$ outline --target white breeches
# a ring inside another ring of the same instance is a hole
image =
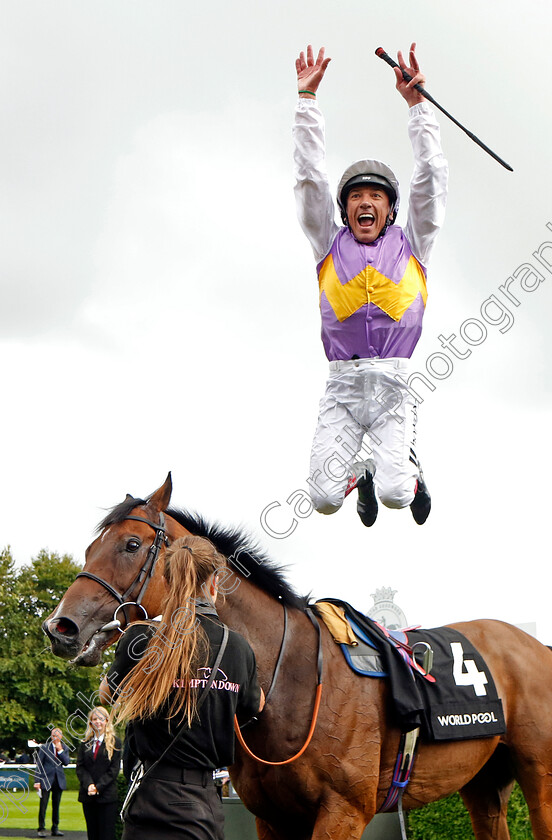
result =
[[[415,447],[417,408],[416,401],[405,385],[397,380],[396,376],[405,377],[409,360],[400,358],[386,359],[364,359],[330,362],[330,372],[325,394],[320,403],[318,423],[311,451],[310,477],[308,481],[312,502],[317,511],[327,514],[333,513],[341,507],[348,485],[354,478],[354,463],[372,458],[376,468],[374,479],[377,495],[383,504],[392,508],[404,508],[412,502],[419,473]]]

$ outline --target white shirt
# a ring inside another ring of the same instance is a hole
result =
[[[439,125],[430,106],[425,101],[409,108],[408,131],[414,152],[415,166],[410,185],[407,220],[404,231],[415,257],[426,267],[438,232],[444,220],[448,180],[448,164],[441,149]],[[339,229],[335,221],[335,207],[328,181],[325,154],[324,119],[316,100],[299,97],[297,105],[293,130],[294,146],[294,164],[296,208],[300,224],[312,247],[317,263],[326,256]]]

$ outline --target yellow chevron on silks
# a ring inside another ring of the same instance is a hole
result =
[[[366,303],[373,303],[395,321],[399,321],[420,292],[425,306],[427,298],[427,290],[425,277],[419,264],[412,255],[409,260],[405,271],[399,283],[394,282],[371,266],[368,266],[344,285],[340,281],[335,270],[332,253],[326,259],[319,273],[319,285],[320,295],[324,292],[338,320],[342,322]],[[368,288],[374,289],[369,293]]]

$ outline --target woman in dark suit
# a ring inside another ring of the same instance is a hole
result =
[[[109,713],[102,707],[96,707],[88,714],[88,724],[84,739],[79,746],[76,767],[76,771],[80,784],[78,799],[82,804],[87,827],[88,840],[115,840],[115,830],[118,808],[117,778],[120,769],[121,753],[121,741],[116,737],[109,719]]]

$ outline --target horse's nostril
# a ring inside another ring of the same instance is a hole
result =
[[[78,637],[79,629],[75,622],[65,617],[61,617],[48,623],[48,629],[51,634],[64,637],[66,639]]]

